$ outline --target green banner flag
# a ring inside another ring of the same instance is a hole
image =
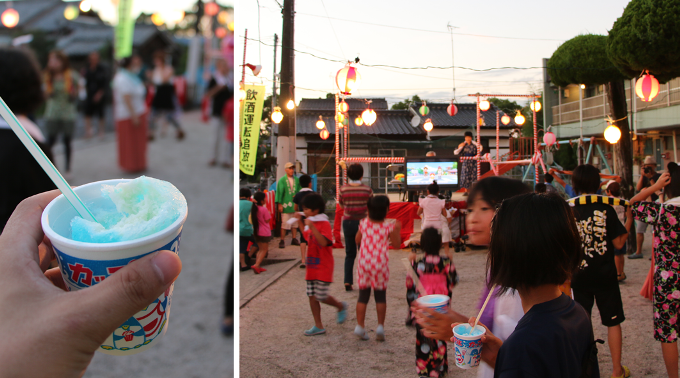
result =
[[[260,126],[265,95],[265,86],[259,85],[245,85],[246,98],[241,102],[240,117],[240,168],[246,175],[253,175],[255,170],[257,150],[261,127]]]
[[[133,0],[119,0],[118,7],[118,23],[115,28],[114,41],[115,60],[119,60],[132,55],[133,37],[135,21],[132,17],[132,10]]]

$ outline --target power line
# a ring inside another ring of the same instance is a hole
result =
[[[407,70],[417,70],[438,69],[442,69],[446,70],[454,68],[479,72],[484,72],[496,70],[505,70],[510,69],[519,70],[542,69],[542,66],[528,67],[497,67],[482,69],[478,69],[460,66],[447,66],[443,67],[439,66],[406,67],[402,67],[390,65],[378,64],[366,64],[361,62],[357,64],[367,67],[383,67]],[[308,55],[322,60],[340,63],[348,63],[344,60],[332,59],[323,57],[307,52],[298,50],[293,48],[292,50],[298,53]],[[268,46],[273,47],[273,45],[267,43],[257,39],[251,38],[246,39]],[[283,48],[291,49],[289,47],[283,46]]]
[[[336,32],[331,21],[330,22],[330,18],[328,15],[327,10],[325,6],[325,3],[321,0],[321,2],[325,12],[334,35],[339,46],[342,54],[344,56],[345,54],[343,50]]]

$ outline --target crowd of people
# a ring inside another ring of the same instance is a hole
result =
[[[654,339],[659,341],[669,377],[678,377],[677,320],[680,302],[678,245],[680,205],[680,168],[671,162],[664,173],[656,173],[656,163],[648,156],[635,196],[627,201],[621,197],[621,186],[619,180],[611,180],[590,164],[580,165],[570,172],[553,170],[543,175],[543,183],[532,189],[520,181],[503,177],[490,177],[474,182],[468,191],[465,221],[469,244],[488,247],[487,283],[480,297],[480,305],[495,285],[494,294],[479,322],[487,330],[483,337],[482,362],[478,372],[479,377],[598,377],[600,373],[592,323],[592,308],[597,304],[601,324],[607,328],[607,345],[612,363],[612,377],[630,377],[632,371],[622,362],[624,309],[619,284],[626,279],[624,267],[628,235],[632,228],[644,235],[642,224],[652,226],[654,235],[653,270],[649,283],[653,301]],[[385,341],[386,291],[389,278],[389,247],[401,248],[398,223],[386,218],[390,204],[388,197],[374,194],[371,188],[361,183],[363,170],[360,164],[347,167],[348,184],[342,186],[338,195],[345,241],[344,286],[350,292],[358,284],[355,336],[361,340],[369,340],[364,320],[370,296],[374,291],[378,321],[375,338]],[[291,230],[294,245],[301,245],[302,267],[306,269],[307,293],[315,325],[303,332],[307,337],[325,333],[320,314],[320,302],[337,309],[337,323],[343,323],[347,317],[348,305],[330,295],[330,284],[333,280],[334,260],[332,253],[333,235],[322,197],[312,191],[311,179],[307,174],[296,178],[293,163],[287,163],[285,176],[277,183],[276,204],[284,216],[279,247],[283,248],[286,230]],[[452,257],[445,248],[448,244],[445,233],[450,218],[435,182],[428,187],[428,196],[420,199],[418,214],[422,216],[421,253],[409,255],[413,270],[428,294],[452,295],[458,276]],[[453,337],[452,326],[476,320],[456,311],[455,302],[442,314],[423,306],[416,300],[421,294],[409,275],[406,279],[406,295],[410,308],[406,324],[416,327],[416,369],[419,377],[439,377],[449,372],[447,344]],[[271,239],[271,215],[265,204],[265,194],[241,190],[241,271],[252,269],[257,275],[265,271],[261,266]],[[258,261],[250,267],[249,256],[256,256]],[[568,185],[560,175],[572,175]],[[302,231],[298,241],[294,230],[299,227]]]

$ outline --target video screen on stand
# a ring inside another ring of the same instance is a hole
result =
[[[405,171],[407,189],[424,189],[434,181],[443,189],[450,188],[450,189],[457,188],[459,184],[459,162],[451,158],[446,159],[434,158],[407,158],[405,162]]]

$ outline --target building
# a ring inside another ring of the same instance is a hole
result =
[[[657,170],[663,170],[670,161],[678,161],[678,147],[675,135],[680,136],[680,77],[661,85],[658,96],[652,102],[644,102],[634,94],[634,79],[624,81],[627,103],[629,124],[633,138],[634,176],[639,177],[639,165],[645,156],[653,156],[659,165]],[[595,137],[597,142],[605,153],[609,166],[614,169],[614,157],[612,145],[605,140],[603,134],[607,124],[605,120],[609,113],[609,106],[603,85],[582,88],[578,85],[570,85],[566,87],[557,87],[551,82],[544,67],[544,103],[547,122],[553,126],[551,130],[555,133],[558,139],[570,139],[579,138],[582,115],[583,137]],[[589,162],[605,170],[605,164],[596,156]],[[582,100],[578,99],[581,90]],[[544,59],[545,68],[548,59]]]
[[[377,113],[377,121],[371,126],[357,126],[354,121],[367,107],[367,99],[345,99],[349,107],[349,157],[393,157],[424,156],[429,151],[435,151],[438,157],[453,156],[453,152],[464,139],[464,131],[471,131],[476,135],[476,103],[457,104],[458,112],[453,118],[446,113],[449,103],[427,103],[431,113],[422,118],[418,113],[419,104],[414,104],[409,110],[390,110],[384,97],[371,99],[370,107]],[[296,111],[297,160],[301,162],[303,172],[316,173],[321,177],[335,177],[334,147],[335,143],[334,108],[334,99],[301,99]],[[495,157],[496,133],[496,107],[492,104],[491,109],[481,114],[484,124],[481,128],[481,142],[484,147],[483,153],[489,152]],[[364,177],[371,177],[373,189],[385,189],[385,177],[391,178],[394,173],[386,170],[387,164],[373,164],[365,163],[364,168]],[[500,151],[502,156],[509,151],[509,130],[517,127],[512,120],[507,126],[500,124]],[[321,139],[319,129],[315,126],[320,116],[331,135],[325,140]],[[435,128],[428,134],[422,126],[426,118],[431,118]],[[499,110],[499,117],[505,114]]]

